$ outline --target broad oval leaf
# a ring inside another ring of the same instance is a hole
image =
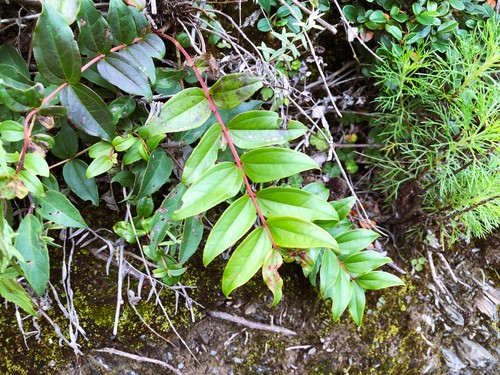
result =
[[[79,159],[74,159],[65,164],[63,168],[63,176],[66,183],[73,192],[84,201],[90,201],[95,206],[99,206],[99,195],[95,180],[95,178],[87,179],[86,175],[86,171],[88,167],[87,163]]]
[[[268,217],[279,216],[292,216],[311,221],[316,220],[338,220],[338,216],[336,211],[330,204],[311,193],[299,189],[276,187],[270,187],[259,191],[256,195],[258,203],[264,216]]]
[[[85,175],[88,180],[92,178],[108,171],[113,167],[114,163],[112,158],[108,155],[101,155],[92,161],[92,162],[88,167]]]
[[[213,167],[206,172],[188,188],[182,198],[183,204],[181,208],[173,213],[173,220],[180,220],[206,211],[218,204],[236,195],[239,191],[243,182],[243,176],[241,171],[234,163],[228,162],[223,162]]]
[[[36,316],[36,312],[33,307],[31,300],[27,292],[17,283],[14,280],[0,277],[0,295],[6,300],[15,304],[31,315]]]
[[[268,287],[272,292],[274,296],[272,306],[274,306],[278,304],[282,297],[283,280],[278,271],[284,261],[279,251],[273,249],[272,251],[268,253],[264,261],[262,268],[263,279]]]
[[[67,81],[73,84],[79,82],[81,75],[81,69],[82,65],[78,46],[73,37],[73,32],[61,15],[49,5],[44,2],[42,12],[39,18],[33,34],[33,51],[39,71],[43,78],[49,82],[54,84],[59,85]]]
[[[349,312],[351,316],[357,325],[360,326],[362,323],[366,300],[365,295],[365,290],[358,285],[357,283],[353,283],[351,299],[348,306]]]
[[[299,152],[282,148],[261,148],[246,153],[241,156],[241,160],[245,172],[252,181],[257,182],[269,182],[278,180],[309,169],[319,169],[318,165],[311,157]]]
[[[48,177],[50,173],[49,171],[49,167],[44,157],[43,157],[36,153],[30,152],[25,155],[24,164],[24,168],[31,171],[36,175]]]
[[[243,149],[250,149],[275,145],[280,145],[299,137],[307,132],[307,128],[299,122],[294,121],[290,121],[287,129],[282,129],[278,127],[278,116],[276,113],[267,111],[250,111],[239,115],[232,119],[228,124],[228,132],[235,145]]]
[[[341,268],[338,274],[337,279],[333,287],[333,295],[332,312],[333,318],[336,322],[345,310],[349,304],[352,295],[353,289],[353,284],[349,275],[349,274],[342,269]]]
[[[335,209],[337,212],[339,216],[339,221],[343,220],[349,213],[352,208],[356,202],[356,198],[354,197],[348,197],[337,201],[331,202],[331,204]]]
[[[154,85],[156,78],[156,69],[152,57],[147,54],[138,44],[133,44],[119,51],[118,54],[130,62],[137,69],[142,73],[148,77],[151,85]]]
[[[204,226],[200,218],[190,217],[185,220],[184,225],[182,241],[180,245],[179,254],[179,265],[184,264],[196,251],[201,241],[203,236]]]
[[[204,91],[200,88],[188,88],[180,92],[169,100],[162,106],[160,115],[153,120],[145,129],[147,136],[151,136],[164,133],[173,132],[178,132],[196,128],[204,124],[210,116],[211,112],[210,104],[205,95]]]
[[[341,254],[344,255],[353,253],[364,249],[372,243],[379,235],[375,232],[370,230],[364,229],[355,229],[341,234],[335,237],[339,245]]]
[[[109,25],[113,39],[116,44],[129,44],[138,36],[134,18],[132,13],[128,6],[121,0],[110,0],[107,21]]]
[[[48,4],[54,8],[62,17],[69,26],[75,21],[80,8],[80,0],[44,0],[43,3]]]
[[[8,120],[0,122],[0,135],[2,140],[8,142],[16,142],[20,141],[24,139],[24,130],[23,125],[17,122],[11,120]]]
[[[143,68],[136,65],[134,61],[120,53],[112,52],[99,62],[97,66],[99,72],[103,78],[123,91],[133,95],[138,95],[143,96],[151,100],[152,98],[152,92],[146,75]]]
[[[49,278],[49,256],[46,244],[41,237],[43,233],[43,227],[39,220],[32,214],[28,214],[23,219],[19,227],[15,241],[15,246],[24,259],[18,261],[30,284],[38,295],[42,297]]]
[[[374,271],[362,275],[357,277],[356,280],[359,286],[367,290],[376,290],[390,287],[395,286],[399,286],[404,285],[403,281],[398,277],[392,274],[386,272],[380,271]]]
[[[102,13],[95,8],[95,3],[91,0],[81,0],[81,4],[80,11],[78,15],[78,26],[79,28],[78,43],[81,53],[87,56],[95,56],[99,54],[104,54],[108,53],[112,45],[111,33],[107,22],[102,15]]]
[[[236,107],[248,99],[258,90],[262,87],[262,79],[258,77],[243,73],[235,73],[233,74],[229,74],[220,78],[209,90],[209,92],[216,106],[226,109],[231,109]]]
[[[221,216],[211,231],[207,239],[203,254],[203,263],[206,266],[216,257],[239,240],[252,226],[256,219],[256,209],[252,201],[248,195],[244,195],[229,206]]]
[[[4,64],[9,66],[15,69],[27,79],[30,80],[30,75],[27,64],[16,48],[8,44],[2,44],[0,47],[0,64]]]
[[[30,192],[37,196],[43,196],[44,192],[43,185],[40,180],[35,174],[35,173],[30,170],[21,170],[19,173],[19,177],[25,186],[29,191]]]
[[[36,197],[35,204],[36,202],[36,212],[46,219],[63,226],[66,227],[87,228],[87,224],[84,221],[79,212],[65,196],[59,192],[55,191],[48,191],[44,197]]]
[[[272,243],[267,232],[262,227],[258,227],[248,235],[246,239],[239,245],[230,258],[224,270],[222,281],[222,291],[227,296],[235,289],[249,281],[262,266],[266,257],[272,250]]]
[[[198,144],[194,149],[186,162],[182,177],[183,184],[189,185],[202,175],[205,171],[212,167],[217,159],[218,151],[221,143],[222,133],[222,126],[217,123],[212,126],[204,135]]]
[[[111,142],[116,134],[116,129],[111,112],[99,95],[83,84],[76,84],[65,87],[61,93],[61,103],[68,108],[68,117],[77,128],[90,135],[95,136],[107,141]]]
[[[333,298],[333,287],[337,279],[340,268],[337,257],[330,249],[325,249],[323,255],[321,263],[320,274],[320,290],[321,294],[324,299],[329,298]]]
[[[355,253],[350,255],[346,258],[342,260],[342,262],[347,270],[355,275],[365,273],[373,270],[379,267],[392,261],[390,257],[386,257],[375,251],[362,251],[364,252]]]
[[[169,180],[173,167],[173,161],[162,148],[157,148],[151,155],[141,181],[140,187],[136,197],[137,200],[150,195],[157,191]]]
[[[162,39],[158,35],[151,33],[147,33],[136,45],[141,47],[148,55],[154,58],[159,59],[163,58],[166,52],[165,45]]]
[[[277,246],[288,248],[303,248],[324,247],[331,248],[335,251],[338,251],[338,245],[334,238],[323,229],[316,225],[308,221],[302,219],[291,217],[272,217],[267,220],[267,224],[274,241]]]

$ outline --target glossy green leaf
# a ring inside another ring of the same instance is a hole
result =
[[[273,112],[261,111],[251,111],[239,115],[231,120],[228,124],[229,134],[235,145],[240,148],[245,149],[250,149],[274,145],[278,145],[286,143],[291,140],[296,139],[307,132],[307,128],[299,122],[293,121],[289,122],[287,129],[280,129],[277,124],[278,118],[277,114]]]
[[[67,159],[73,157],[78,151],[78,137],[76,133],[67,121],[61,121],[61,129],[54,138],[55,144],[50,150],[53,155],[60,159]]]
[[[428,12],[423,12],[416,16],[416,19],[421,25],[430,26],[434,24],[438,18]]]
[[[356,198],[354,197],[348,197],[337,201],[331,202],[332,207],[336,210],[339,216],[339,221],[345,219],[356,202]]]
[[[299,189],[276,187],[271,187],[259,191],[256,195],[258,203],[264,216],[268,217],[279,216],[291,216],[311,221],[316,220],[338,220],[337,213],[330,204],[311,193]]]
[[[150,235],[150,248],[152,252],[155,252],[159,243],[162,242],[171,224],[172,216],[173,212],[181,206],[182,202],[181,198],[186,190],[186,188],[181,182],[169,193],[155,213],[152,221]]]
[[[395,286],[399,286],[404,285],[400,278],[392,274],[386,272],[380,271],[373,271],[357,277],[356,280],[359,286],[367,290],[376,290],[390,287]]]
[[[385,24],[385,30],[389,33],[399,41],[401,41],[403,37],[403,34],[401,29],[399,25],[395,25]]]
[[[235,289],[249,281],[262,266],[266,257],[272,250],[272,243],[267,233],[263,227],[258,227],[248,235],[244,241],[236,248],[229,260],[224,271],[222,281],[222,291],[227,296]]]
[[[337,257],[331,249],[325,249],[323,255],[321,263],[320,274],[320,291],[324,299],[329,298],[333,298],[333,293],[334,291],[333,286],[337,280],[338,274],[340,271],[340,266],[338,262]]]
[[[61,93],[61,103],[68,108],[68,117],[77,128],[90,135],[95,136],[107,141],[111,141],[114,137],[116,132],[116,127],[111,113],[106,105],[99,95],[83,84],[75,84],[64,88]]]
[[[462,0],[448,0],[451,6],[455,9],[460,11],[465,9],[465,6]]]
[[[217,256],[234,244],[252,227],[256,219],[256,208],[248,195],[244,195],[230,205],[221,216],[211,231],[207,239],[203,254],[203,263],[206,266]]]
[[[353,288],[349,274],[344,271],[341,268],[337,276],[337,279],[333,287],[333,293],[332,314],[335,321],[339,319],[342,314],[348,306],[352,296]]]
[[[49,277],[49,256],[46,244],[41,237],[43,233],[43,227],[39,220],[32,214],[28,214],[22,220],[17,231],[17,235],[15,241],[15,246],[23,258],[19,263],[28,281],[38,295],[42,296],[45,290]]]
[[[386,257],[375,251],[365,251],[349,255],[348,257],[342,260],[342,262],[347,270],[353,274],[359,274],[371,271],[383,265],[392,261],[389,257]]]
[[[113,227],[113,231],[120,237],[124,239],[129,243],[133,244],[137,242],[137,238],[145,235],[147,231],[140,229],[134,228],[129,221],[117,221]]]
[[[278,250],[271,250],[267,255],[265,259],[263,264],[262,269],[263,278],[266,284],[273,294],[274,295],[272,306],[274,306],[278,304],[282,297],[282,293],[283,281],[278,271],[281,266],[284,260]]]
[[[196,251],[202,239],[203,235],[204,226],[202,222],[199,218],[194,217],[190,217],[185,220],[182,241],[179,251],[179,264],[184,264]]]
[[[135,141],[135,138],[130,134],[128,134],[126,138],[122,137],[123,136],[118,136],[113,139],[112,144],[116,151],[118,152],[122,152],[127,150],[134,145]]]
[[[27,64],[16,48],[8,44],[2,44],[0,47],[0,64],[4,64],[11,67],[15,69],[28,80],[30,79],[30,75]]]
[[[80,5],[80,0],[44,0],[43,3],[48,4],[61,15],[68,25],[70,25],[74,22],[79,11]]]
[[[310,183],[304,186],[303,186],[301,190],[311,193],[321,199],[325,201],[329,198],[330,194],[330,190],[325,186],[323,182],[318,181],[316,182]]]
[[[243,177],[241,172],[234,163],[224,162],[213,167],[206,172],[188,188],[182,198],[183,204],[181,208],[174,213],[173,220],[180,220],[206,211],[218,204],[236,195],[239,191],[243,182]]]
[[[36,312],[33,307],[31,300],[27,292],[18,284],[14,280],[2,278],[0,276],[0,295],[8,301],[14,303],[20,307],[25,311],[31,315],[36,316]]]
[[[21,170],[19,173],[19,177],[29,191],[30,192],[37,196],[43,196],[44,192],[43,185],[40,180],[35,174],[35,173],[30,170]]]
[[[269,182],[278,180],[306,170],[315,169],[319,169],[318,165],[311,157],[299,152],[282,148],[262,148],[247,152],[241,156],[241,161],[245,172],[250,179],[255,182]]]
[[[109,155],[102,155],[93,160],[91,164],[88,167],[86,173],[86,178],[89,179],[104,173],[108,171],[113,167],[114,163],[112,159]]]
[[[365,306],[366,303],[365,290],[358,285],[357,283],[353,283],[351,300],[349,302],[348,308],[351,316],[357,325],[360,326],[362,323]]]
[[[152,98],[152,93],[147,76],[144,72],[143,68],[133,64],[131,60],[120,53],[112,52],[99,62],[97,66],[98,70],[102,77],[125,92],[130,94],[143,96],[151,100]]]
[[[35,201],[36,205],[36,212],[44,218],[62,226],[67,227],[86,228],[87,226],[79,212],[65,196],[59,192],[55,191],[48,191],[44,197],[37,197]]]
[[[111,32],[115,44],[129,44],[138,36],[133,15],[128,6],[121,0],[110,0],[107,19]]]
[[[9,66],[4,64],[0,64],[0,103],[2,103],[11,110],[17,112],[24,112],[36,107],[40,106],[45,95],[44,88],[41,83],[33,83],[18,70],[13,66]]]
[[[71,190],[79,197],[85,201],[90,201],[95,206],[99,206],[99,195],[95,180],[92,178],[87,180],[86,173],[88,167],[87,163],[79,159],[74,159],[65,164],[63,168],[63,176],[66,183]]]
[[[262,87],[262,79],[258,77],[243,73],[236,73],[232,74],[229,74],[220,78],[209,90],[209,92],[215,104],[219,107],[226,109],[231,109],[236,107],[248,99],[258,90]]]
[[[167,181],[168,183],[173,167],[173,161],[162,148],[157,148],[151,155],[144,173],[142,176],[139,190],[135,199],[139,199],[152,194],[159,190]]]
[[[165,45],[162,39],[157,35],[152,33],[148,33],[140,41],[135,44],[141,47],[148,55],[154,58],[159,59],[163,58],[166,52]]]
[[[33,51],[37,64],[38,69],[43,78],[49,82],[58,85],[66,81],[74,84],[80,80],[81,72],[81,60],[78,46],[73,37],[73,32],[61,15],[49,5],[44,2],[42,12],[39,18],[33,34]]]
[[[24,130],[23,125],[17,122],[11,120],[8,120],[0,122],[0,136],[3,141],[8,142],[16,142],[20,141],[24,139]]]
[[[341,234],[335,237],[339,245],[341,254],[344,255],[359,251],[365,248],[371,244],[379,235],[375,232],[365,229],[356,229]]]
[[[111,143],[104,141],[100,141],[96,143],[95,143],[88,149],[88,153],[89,157],[94,158],[94,159],[102,156],[106,156],[109,157],[113,152],[113,146]]]
[[[186,162],[183,173],[182,180],[184,184],[189,185],[197,179],[206,171],[213,166],[217,159],[218,151],[221,145],[222,133],[222,126],[217,123],[212,126],[205,134],[198,144],[194,149]]]
[[[137,200],[136,208],[137,214],[140,217],[144,217],[146,218],[152,215],[154,208],[154,202],[151,196],[147,196]]]
[[[302,248],[323,247],[332,248],[334,251],[338,251],[338,245],[334,238],[330,236],[327,232],[318,226],[308,221],[302,219],[291,217],[273,217],[266,220],[271,234],[276,245],[287,248]]]
[[[90,57],[108,53],[112,45],[112,39],[109,25],[102,15],[102,13],[95,8],[94,1],[90,0],[81,0],[81,4],[80,11],[78,15],[78,25],[79,29],[78,42],[79,47],[82,54]]]
[[[201,88],[189,88],[183,90],[170,99],[162,106],[160,115],[151,122],[146,128],[146,135],[150,136],[170,132],[178,132],[196,128],[204,124],[206,120],[210,117],[211,111],[209,101],[206,99],[205,94]]]
[[[149,79],[149,84],[154,85],[156,78],[156,69],[153,61],[151,57],[147,53],[144,49],[137,44],[133,44],[119,51],[118,54],[126,60],[130,62],[133,67],[138,70]]]
[[[49,167],[44,157],[36,153],[30,152],[25,155],[24,164],[24,168],[31,171],[36,175],[48,177],[50,173],[49,171]]]

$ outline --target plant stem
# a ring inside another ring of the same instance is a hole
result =
[[[210,94],[208,87],[189,54],[176,39],[162,32],[158,31],[156,33],[163,38],[168,40],[173,43],[178,50],[184,55],[189,65],[193,70],[198,79],[207,99],[209,102],[211,109],[220,125],[221,125],[223,134],[229,146],[238,168],[242,173],[245,186],[250,198],[256,209],[259,218],[271,241],[272,245],[275,250],[278,250],[278,246],[276,245],[261,209],[256,199],[256,196],[245,173],[242,163],[226,127]]]

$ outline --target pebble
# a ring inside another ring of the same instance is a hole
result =
[[[484,368],[492,364],[496,361],[494,357],[481,345],[467,338],[463,337],[456,341],[456,347],[459,355],[465,360],[469,363],[472,368]]]

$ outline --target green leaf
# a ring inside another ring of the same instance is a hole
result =
[[[391,258],[382,256],[381,254],[375,251],[365,251],[349,255],[348,257],[342,260],[342,262],[347,270],[353,274],[360,274],[372,271],[377,268],[383,265],[392,261]]]
[[[137,238],[145,235],[147,231],[140,229],[134,228],[129,221],[117,221],[113,227],[113,231],[120,237],[124,239],[129,243],[133,244],[137,242]]]
[[[71,190],[79,197],[85,201],[90,201],[95,206],[99,206],[99,195],[95,180],[92,178],[87,180],[86,173],[88,167],[87,163],[79,159],[74,159],[65,164],[63,168],[63,176],[66,183]]]
[[[267,220],[267,224],[274,241],[277,246],[288,248],[301,248],[324,247],[331,248],[335,251],[338,251],[338,245],[334,238],[331,236],[324,230],[318,226],[308,221],[302,219],[291,217],[272,217]]]
[[[10,120],[0,122],[0,136],[4,142],[16,142],[20,141],[24,139],[24,130],[23,125],[17,122]]]
[[[180,220],[206,211],[218,204],[236,195],[239,191],[243,182],[243,176],[240,169],[238,169],[234,163],[228,162],[223,162],[213,167],[207,171],[197,180],[191,185],[182,197],[183,204],[181,208],[174,212],[173,219]]]
[[[30,170],[21,170],[19,173],[19,177],[29,191],[30,192],[37,196],[43,196],[44,192],[43,185],[39,179],[35,174],[35,173]]]
[[[173,167],[173,161],[162,148],[157,148],[151,155],[144,173],[142,176],[142,181],[140,185],[139,191],[137,194],[136,199],[140,199],[146,196],[151,195],[157,191],[169,180]]]
[[[365,229],[355,229],[341,234],[335,237],[339,245],[341,254],[344,255],[359,251],[365,248],[373,242],[379,235],[375,232]]]
[[[308,192],[314,195],[324,201],[328,199],[330,194],[330,190],[321,182],[317,181],[317,182],[310,183],[304,186],[303,186],[301,190]],[[337,217],[338,219],[338,214]]]
[[[448,0],[451,6],[455,9],[460,11],[465,9],[465,6],[462,0]]]
[[[272,250],[272,243],[267,233],[263,227],[258,227],[248,235],[246,239],[238,246],[230,258],[224,271],[222,282],[222,291],[227,296],[235,289],[249,281],[262,266],[266,257]]]
[[[215,104],[219,107],[226,109],[231,109],[236,107],[248,99],[257,91],[262,87],[262,80],[261,78],[243,73],[236,73],[232,74],[229,74],[220,78],[209,90],[209,92]]]
[[[67,159],[73,157],[78,151],[78,137],[72,127],[65,121],[61,121],[61,129],[58,134],[54,137],[55,145],[50,150],[53,155],[60,159]]]
[[[340,267],[336,256],[331,249],[325,249],[321,263],[320,274],[320,291],[324,299],[329,298],[333,298],[333,287],[337,279],[338,275],[340,271]]]
[[[333,318],[336,322],[348,306],[351,299],[352,294],[353,290],[353,285],[350,276],[343,270],[341,268],[338,274],[337,279],[333,287],[333,298],[332,311]]]
[[[339,221],[345,219],[356,202],[356,198],[354,197],[348,197],[337,201],[331,202],[332,207],[336,210],[339,216]]]
[[[94,177],[104,173],[108,171],[113,167],[114,163],[112,158],[108,155],[102,155],[93,160],[91,164],[88,167],[85,175],[88,180]]]
[[[170,132],[178,132],[196,128],[202,125],[210,117],[211,111],[209,101],[206,99],[204,91],[200,88],[189,88],[181,91],[169,100],[162,106],[160,115],[153,120],[150,124],[145,127],[146,134],[140,136],[150,136]]]
[[[278,180],[309,169],[319,169],[318,165],[311,157],[299,152],[282,148],[262,148],[247,152],[241,156],[241,161],[245,172],[250,179],[255,182],[269,182]]]
[[[49,171],[49,167],[44,157],[43,157],[36,153],[30,152],[25,155],[24,164],[24,168],[39,176],[48,177],[50,173]]]
[[[179,264],[181,265],[185,263],[195,252],[198,248],[203,236],[204,225],[199,218],[192,217],[185,219],[184,225],[183,236],[179,251]]]
[[[130,44],[138,35],[136,29],[135,21],[132,13],[127,5],[121,0],[110,0],[107,19],[111,32],[115,44]]]
[[[152,215],[154,207],[154,203],[152,198],[150,197],[152,196],[147,196],[137,200],[136,208],[137,214],[140,217],[144,217],[146,218]]]
[[[88,153],[89,157],[94,158],[94,159],[102,156],[106,156],[109,157],[113,152],[113,146],[111,143],[104,141],[100,141],[96,143],[95,143],[88,149]]]
[[[114,52],[110,53],[98,63],[97,68],[102,77],[125,92],[134,95],[140,95],[152,100],[152,92],[146,75],[143,69],[136,65],[134,61],[119,53]]]
[[[283,281],[279,274],[278,270],[281,266],[283,262],[283,258],[279,252],[280,251],[272,250],[267,255],[264,261],[262,268],[263,279],[268,287],[272,292],[274,296],[272,306],[274,306],[278,304],[282,297],[282,293]]]
[[[403,36],[401,28],[397,25],[393,25],[387,24],[385,26],[385,30],[389,33],[399,41],[401,41]]]
[[[370,20],[378,24],[385,24],[387,21],[386,17],[385,17],[383,12],[380,10],[376,10],[370,14],[369,19]]]
[[[205,134],[198,144],[194,149],[185,164],[182,180],[184,184],[189,185],[197,179],[206,171],[213,166],[216,160],[217,160],[218,150],[221,145],[222,133],[222,126],[217,123],[212,126]]]
[[[146,51],[137,44],[133,44],[119,51],[118,55],[130,62],[134,69],[136,69],[142,74],[149,78],[149,84],[154,85],[156,78],[156,69],[153,61]],[[150,92],[152,88],[148,88]]]
[[[90,135],[95,136],[107,141],[111,142],[116,133],[116,127],[111,113],[106,105],[99,95],[83,84],[75,84],[64,88],[61,93],[61,103],[68,108],[68,117],[77,128]]]
[[[111,33],[107,22],[102,15],[102,13],[96,9],[93,0],[81,0],[81,4],[80,11],[78,15],[78,25],[79,29],[78,42],[79,47],[82,54],[88,56],[92,57],[100,54],[104,54],[108,53],[112,45]]]
[[[143,37],[141,41],[137,42],[136,45],[141,47],[148,55],[154,58],[159,59],[163,58],[166,52],[165,45],[162,39],[156,34],[148,33]]]
[[[16,48],[8,44],[2,44],[0,47],[0,64],[4,64],[11,67],[15,69],[22,75],[27,79],[30,80],[30,75],[27,64]]]
[[[80,0],[44,0],[44,4],[48,4],[54,8],[62,17],[69,26],[74,22],[79,11],[80,5]]]
[[[79,212],[65,196],[59,192],[55,191],[48,191],[45,197],[36,197],[35,204],[36,202],[36,212],[46,219],[63,226],[66,227],[87,228],[87,224],[84,221]]]
[[[357,11],[356,7],[352,5],[347,5],[342,8],[342,11],[347,20],[353,23],[357,23],[358,12]]]
[[[251,111],[239,115],[231,120],[228,124],[229,134],[235,145],[240,148],[245,149],[250,149],[274,145],[283,144],[299,137],[307,132],[307,128],[299,122],[294,121],[290,121],[287,129],[280,129],[277,124],[278,116],[275,112],[261,111]]]
[[[126,138],[121,137],[123,136],[118,136],[113,139],[112,144],[116,151],[118,152],[122,152],[127,150],[134,145],[135,141],[134,135],[128,134]]]
[[[203,263],[206,266],[216,257],[239,240],[252,226],[256,219],[256,208],[248,195],[244,195],[229,206],[221,216],[211,231],[207,239],[203,254]]]
[[[0,295],[8,301],[14,303],[20,307],[25,311],[31,315],[36,316],[36,312],[33,307],[31,300],[27,292],[18,284],[12,279],[8,279],[0,278]]]
[[[299,189],[276,187],[271,187],[259,191],[256,195],[258,203],[264,216],[268,217],[279,216],[291,216],[311,221],[316,220],[338,220],[337,213],[330,204],[311,193]]]
[[[458,22],[454,20],[448,20],[440,25],[437,30],[439,34],[440,33],[443,33],[450,32],[454,30],[458,27]]]
[[[153,253],[155,252],[159,243],[162,242],[170,226],[173,212],[180,207],[182,203],[181,198],[186,190],[186,188],[181,182],[169,193],[155,213],[152,221],[150,235],[150,248]]]
[[[437,17],[430,14],[428,13],[430,12],[422,12],[422,13],[416,16],[416,20],[421,24],[424,25],[429,26],[433,25],[436,21]]]
[[[28,281],[38,295],[42,296],[45,290],[49,277],[49,256],[46,244],[41,237],[43,231],[43,227],[39,220],[32,214],[28,214],[22,220],[17,232],[18,234],[15,240],[15,246],[23,258],[19,263]]]
[[[400,278],[392,274],[386,272],[380,271],[373,271],[357,277],[356,280],[359,286],[367,290],[376,290],[390,287],[395,286],[400,286],[404,285]]]
[[[79,82],[81,75],[81,69],[82,65],[78,46],[73,37],[73,32],[64,19],[48,4],[44,2],[42,12],[39,18],[33,34],[33,51],[37,64],[38,69],[43,78],[49,82],[54,84],[59,85],[67,81],[73,84]]]
[[[360,287],[357,283],[353,283],[351,299],[348,306],[350,315],[359,327],[362,323],[366,300],[365,295],[365,290]]]

